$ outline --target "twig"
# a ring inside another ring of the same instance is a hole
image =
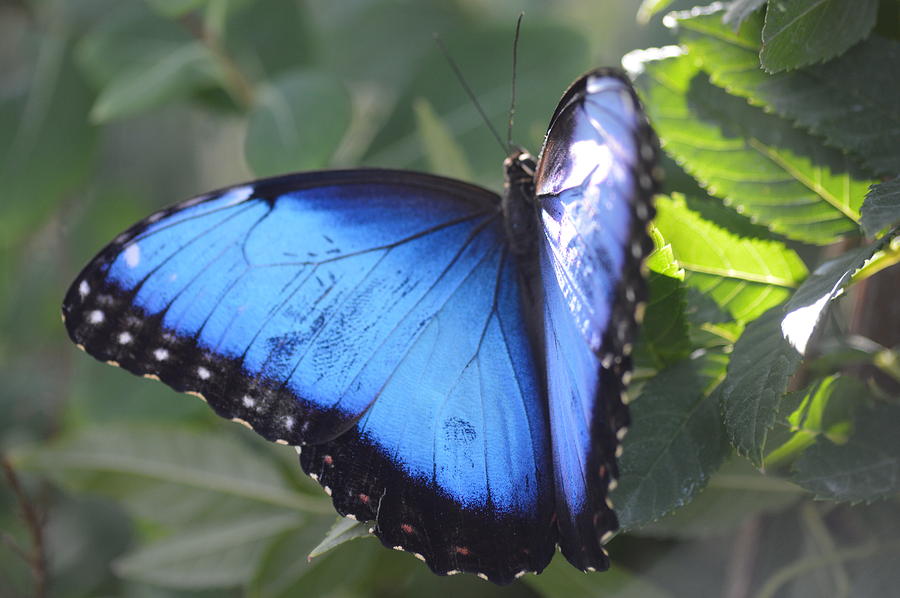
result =
[[[254,101],[254,86],[241,71],[237,64],[222,46],[217,37],[211,33],[195,15],[189,13],[179,20],[192,35],[206,46],[220,66],[225,79],[225,89],[238,105],[244,109],[251,107]]]
[[[39,598],[44,598],[46,594],[46,584],[47,572],[45,546],[41,518],[37,510],[26,494],[10,461],[4,456],[0,456],[0,462],[6,479],[19,504],[22,517],[31,536],[32,542],[32,550],[28,555],[13,542],[16,550],[24,558],[31,568],[35,583],[34,597]]]

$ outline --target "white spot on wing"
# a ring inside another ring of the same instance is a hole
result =
[[[128,246],[125,251],[124,256],[125,261],[128,267],[133,268],[137,267],[140,263],[141,258],[141,254],[140,249],[138,244],[135,243]]]
[[[257,401],[253,398],[249,396],[245,395],[242,399],[242,403],[245,408],[251,408],[255,406]]]
[[[98,324],[102,323],[105,319],[105,315],[102,311],[98,310],[94,310],[89,313],[88,318],[89,323],[94,324]]]
[[[88,283],[84,280],[82,280],[79,285],[78,290],[79,294],[82,298],[88,295],[90,291],[90,287]]]
[[[133,336],[127,331],[124,331],[119,334],[117,339],[119,343],[124,345],[129,343],[133,340]]]
[[[206,367],[201,366],[196,369],[198,377],[203,380],[207,380],[211,377],[211,373]]]

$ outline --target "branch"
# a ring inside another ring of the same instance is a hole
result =
[[[0,462],[6,479],[19,505],[22,516],[32,540],[32,549],[30,553],[24,553],[13,541],[12,545],[15,551],[23,557],[30,566],[35,583],[35,598],[42,598],[46,596],[47,563],[41,518],[34,504],[29,500],[11,463],[5,456],[0,455]]]

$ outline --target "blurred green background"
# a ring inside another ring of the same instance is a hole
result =
[[[635,19],[638,3],[619,0],[292,1],[277,0],[1,0],[0,16],[0,451],[43,521],[49,595],[64,597],[325,596],[408,596],[453,592],[476,596],[716,596],[724,587],[752,587],[761,597],[789,560],[804,554],[796,544],[814,544],[826,558],[841,559],[822,530],[826,519],[852,523],[847,534],[876,529],[889,536],[900,530],[895,511],[881,506],[853,511],[835,504],[823,509],[800,500],[798,487],[758,475],[745,461],[729,461],[715,484],[675,518],[613,541],[611,573],[583,576],[558,556],[545,573],[500,589],[468,576],[437,578],[410,555],[385,550],[373,539],[354,540],[307,564],[307,558],[336,518],[320,487],[302,475],[293,449],[267,444],[245,429],[220,420],[201,402],[90,359],[68,341],[58,315],[63,294],[82,266],[116,234],[157,208],[215,188],[281,172],[338,167],[375,166],[413,169],[460,177],[499,191],[503,155],[431,38],[437,32],[502,136],[505,132],[510,89],[512,38],[517,14],[526,11],[520,42],[514,141],[537,152],[553,109],[566,86],[590,67],[618,64],[629,50],[674,43],[658,16],[641,26]],[[32,595],[35,585],[27,562],[33,542],[19,510],[17,493],[8,476],[0,488],[0,597]],[[819,571],[803,580],[806,593],[776,579],[773,592],[792,587],[790,596],[818,595],[835,580]],[[698,187],[668,161],[669,187],[687,192]],[[874,597],[894,591],[885,578],[862,576]],[[890,559],[875,545],[857,559]],[[671,10],[693,2],[670,2]]]

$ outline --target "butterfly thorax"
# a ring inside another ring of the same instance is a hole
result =
[[[502,206],[509,245],[513,252],[520,255],[530,255],[535,253],[536,249],[537,222],[535,212],[536,207],[534,199],[534,174],[537,166],[534,157],[522,150],[517,150],[504,160],[504,192]]]

